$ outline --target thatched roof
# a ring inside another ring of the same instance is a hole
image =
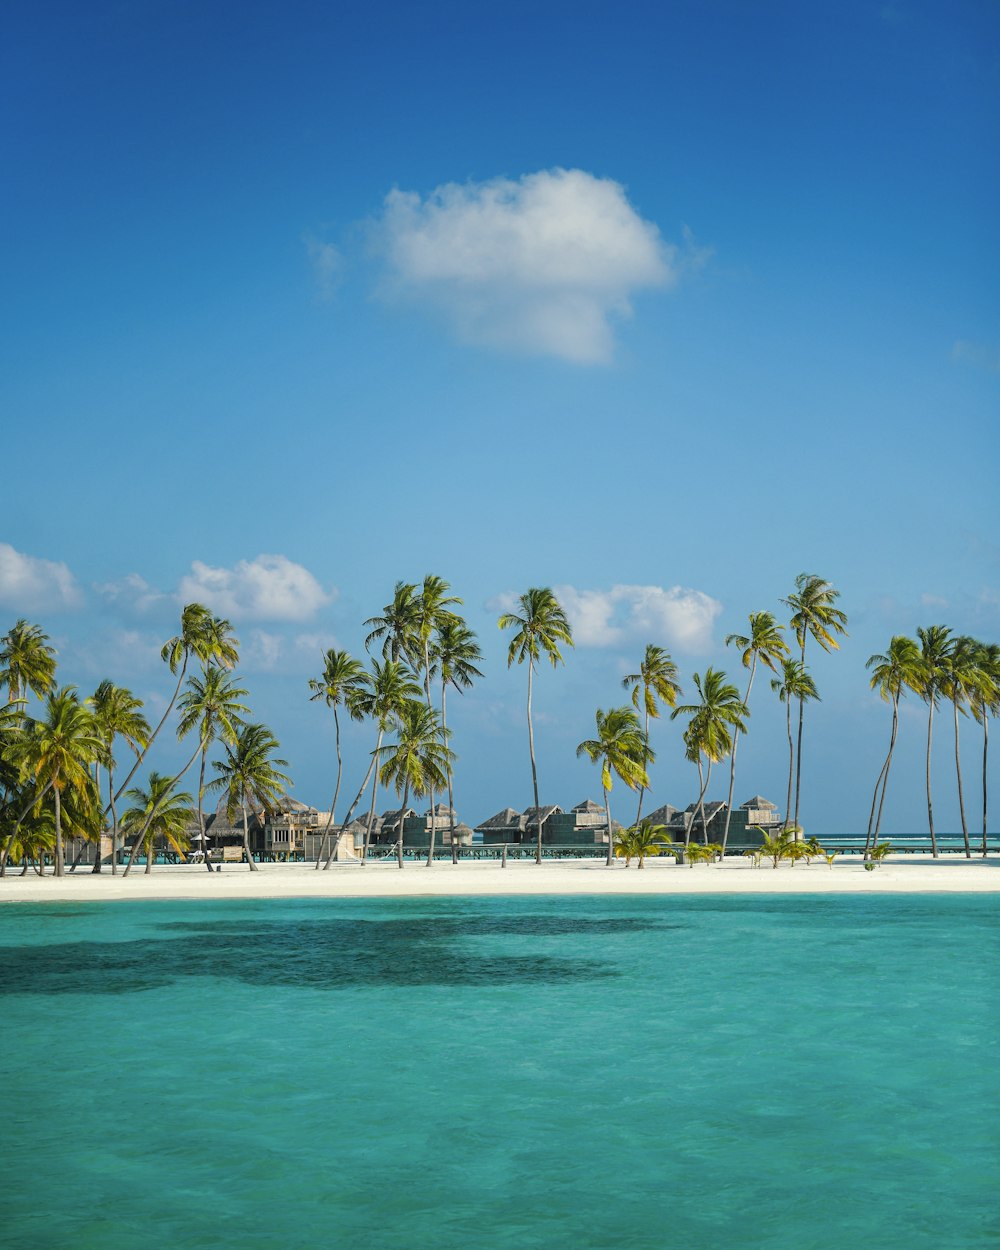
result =
[[[592,800],[588,798],[571,809],[573,813],[596,814],[604,814],[604,808]]]
[[[777,805],[769,800],[759,795],[756,795],[741,804],[740,807],[748,809],[761,809],[778,810]]]
[[[678,813],[678,809],[668,804],[664,804],[643,818],[644,821],[648,820],[651,824],[656,825],[660,824],[665,825]]]
[[[476,831],[484,831],[502,829],[520,829],[522,825],[522,815],[514,809],[508,807],[497,813],[475,827]]]
[[[525,828],[533,824],[536,825],[541,821],[542,823],[554,814],[562,813],[563,809],[557,805],[542,805],[539,807],[529,807],[525,809],[524,816]]]

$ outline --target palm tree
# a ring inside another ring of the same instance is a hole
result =
[[[891,639],[887,653],[871,655],[865,666],[872,671],[870,687],[878,690],[882,700],[892,703],[892,722],[889,749],[875,786],[866,839],[865,858],[869,855],[870,846],[877,845],[882,812],[898,729],[900,698],[905,688],[915,689],[919,687],[922,667],[920,651],[915,641],[906,636],[896,635]]]
[[[697,704],[677,706],[671,714],[673,720],[682,715],[689,715],[691,719],[684,735],[687,758],[698,765],[700,788],[698,805],[701,815],[704,843],[709,842],[704,810],[704,797],[710,779],[712,765],[719,762],[733,748],[731,731],[746,732],[744,718],[748,716],[748,710],[736,686],[728,682],[724,672],[710,667],[705,671],[704,682],[696,672],[692,678],[701,701]],[[703,775],[702,757],[708,761],[707,777]],[[686,842],[690,840],[690,825],[686,833]]]
[[[928,725],[925,763],[929,829],[933,857],[937,859],[938,853],[934,824],[931,784],[931,764],[933,717],[944,687],[944,667],[953,644],[950,628],[939,625],[916,629],[921,645],[922,670],[918,693],[928,706]]]
[[[0,642],[0,683],[7,686],[9,703],[17,703],[23,701],[29,690],[40,698],[46,696],[53,687],[56,664],[55,651],[48,643],[48,637],[38,625],[33,625],[21,617]]]
[[[379,776],[383,784],[392,783],[402,800],[399,812],[398,865],[403,868],[403,820],[409,796],[421,797],[427,793],[430,787],[446,784],[446,772],[452,753],[446,745],[444,734],[436,711],[417,702],[406,703],[396,721],[397,742],[379,749],[385,758],[379,771]]]
[[[541,864],[543,822],[539,801],[532,717],[532,686],[534,669],[544,653],[554,668],[563,660],[558,644],[573,646],[572,630],[563,610],[552,590],[548,588],[530,588],[518,599],[519,613],[503,613],[497,623],[501,630],[510,628],[516,630],[508,648],[508,668],[514,663],[528,662],[527,717],[534,801],[538,825],[536,863]]]
[[[788,647],[780,633],[784,627],[776,623],[772,613],[758,612],[749,615],[750,633],[746,636],[731,633],[725,640],[727,646],[734,645],[740,649],[743,668],[749,668],[749,678],[743,701],[748,706],[758,659],[773,672],[777,672],[776,665],[788,655]],[[740,731],[734,731],[730,758],[730,777],[722,845],[724,856],[728,841],[734,789],[736,756]]]
[[[959,713],[965,714],[964,704],[974,705],[984,684],[979,663],[979,644],[970,637],[963,636],[955,639],[945,659],[943,667],[943,691],[953,704],[954,724],[955,758],[960,814],[966,858],[971,858],[971,850],[965,809],[960,755],[959,732]]]
[[[228,672],[213,665],[206,665],[201,677],[190,677],[187,688],[179,703],[181,717],[178,728],[178,737],[182,739],[193,730],[198,730],[200,761],[197,814],[201,839],[200,849],[205,852],[204,859],[208,872],[213,870],[207,851],[204,811],[205,776],[208,750],[212,742],[220,738],[225,742],[233,743],[243,723],[243,714],[250,710],[238,700],[247,695],[247,690],[236,686]]]
[[[441,682],[441,725],[447,734],[446,695],[449,686],[461,693],[470,688],[475,679],[484,676],[475,664],[483,658],[475,632],[468,627],[464,621],[457,617],[444,622],[438,632],[433,659],[437,667]],[[454,816],[453,771],[449,760],[447,772],[450,833],[454,850]]]
[[[632,689],[632,704],[638,711],[641,697],[644,714],[643,732],[648,743],[649,737],[649,720],[659,718],[659,700],[672,709],[676,704],[676,699],[682,692],[678,679],[678,670],[669,653],[659,646],[648,644],[638,672],[624,676],[622,684],[626,690]],[[636,820],[636,828],[641,824],[641,813],[646,786],[639,788],[639,797]],[[649,759],[646,763],[647,773]]]
[[[762,835],[762,843],[758,851],[759,856],[771,859],[773,868],[777,868],[781,859],[788,857],[795,841],[788,836],[787,830],[783,830],[779,833],[772,834],[758,827]]]
[[[344,828],[348,825],[373,773],[375,774],[362,854],[362,865],[366,862],[375,813],[379,775],[375,770],[385,732],[393,726],[406,706],[420,698],[421,691],[410,669],[401,662],[387,659],[380,663],[373,660],[372,671],[368,683],[350,695],[351,715],[375,720],[378,730],[376,746],[371,755],[369,767],[361,786],[344,819]],[[323,867],[328,870],[333,858],[332,849]]]
[[[192,796],[185,792],[178,793],[173,790],[173,779],[162,776],[154,771],[149,774],[148,791],[137,788],[129,789],[127,796],[135,805],[124,812],[121,825],[126,834],[137,833],[146,857],[145,874],[151,873],[156,839],[161,838],[178,853],[185,854],[189,846],[188,829],[192,815]]]
[[[230,621],[213,616],[205,606],[192,602],[184,607],[181,614],[181,632],[166,642],[161,650],[161,658],[177,676],[177,682],[165,712],[140,752],[132,768],[115,795],[116,800],[125,791],[169,717],[181,690],[191,657],[199,659],[205,667],[213,663],[225,669],[232,669],[238,661],[238,640],[233,636]]]
[[[988,733],[989,717],[1000,715],[1000,647],[996,644],[979,644],[977,658],[981,678],[977,697],[972,704],[973,713],[983,727],[982,787],[983,799],[982,854],[985,859],[987,853],[987,826],[988,804],[987,774],[989,738]]]
[[[597,738],[580,742],[576,751],[577,757],[585,755],[594,763],[601,762],[608,835],[607,866],[613,865],[614,839],[609,797],[615,773],[632,791],[641,786],[648,786],[647,762],[655,760],[635,711],[627,706],[611,709],[606,713],[599,708],[596,713]]]
[[[258,871],[249,847],[248,808],[256,802],[262,810],[275,805],[286,788],[292,784],[290,779],[281,769],[288,766],[287,761],[273,755],[281,746],[268,727],[262,724],[243,724],[232,743],[224,743],[225,757],[223,761],[212,761],[218,775],[206,788],[224,791],[227,799],[227,817],[232,821],[238,812],[242,813],[244,858],[252,871]]]
[[[634,855],[638,858],[638,869],[644,868],[644,859],[648,856],[655,856],[669,853],[676,849],[667,834],[665,825],[653,824],[648,818],[639,824],[621,832],[615,839],[615,854],[626,858],[626,868]]]
[[[114,685],[109,679],[101,682],[90,701],[95,726],[103,744],[102,758],[108,770],[108,806],[111,815],[112,875],[117,875],[118,821],[115,803],[114,773],[115,761],[113,752],[115,739],[121,737],[136,756],[149,740],[150,729],[147,719],[141,710],[143,703],[126,688]],[[94,873],[101,872],[101,855],[95,856]]]
[[[55,876],[62,876],[64,871],[62,824],[64,791],[93,792],[95,783],[89,769],[102,753],[103,743],[89,708],[80,703],[74,687],[67,686],[47,694],[44,719],[32,721],[19,747],[22,772],[43,787],[35,796],[38,803],[50,788],[54,797],[55,827]]]
[[[395,585],[393,601],[383,609],[383,616],[369,618],[363,624],[371,629],[365,640],[365,649],[370,652],[372,643],[381,640],[383,658],[395,661],[405,660],[416,667],[418,615],[419,609],[416,585],[399,581]]]
[[[795,767],[794,747],[791,724],[791,705],[793,700],[799,701],[800,706],[807,700],[819,701],[820,697],[813,679],[801,661],[787,658],[781,661],[781,676],[771,680],[771,689],[777,693],[779,698],[786,706],[786,721],[789,755],[789,767],[785,822],[786,828],[797,828],[791,817],[792,790]]]
[[[834,606],[840,594],[831,584],[814,574],[800,573],[796,579],[796,591],[782,602],[792,609],[791,625],[800,647],[800,660],[804,667],[806,643],[809,636],[813,637],[824,651],[839,650],[835,635],[846,635],[847,615]],[[804,700],[800,698],[797,747],[796,751],[794,827],[799,827],[799,806],[801,775],[802,737]]]
[[[335,741],[337,764],[336,782],[330,810],[316,862],[317,871],[324,860],[331,828],[335,820],[335,813],[342,777],[341,737],[338,709],[343,704],[352,720],[361,721],[364,716],[353,696],[370,684],[370,679],[361,662],[353,657],[345,650],[339,651],[331,648],[326,651],[324,658],[324,669],[321,678],[310,680],[311,701],[322,700],[333,710],[335,725]]]

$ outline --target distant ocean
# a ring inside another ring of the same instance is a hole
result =
[[[3,1244],[10,1250],[189,1250],[398,1250],[959,1250],[999,1243],[1000,1097],[996,974],[1000,953],[1000,908],[994,895],[452,899],[18,904],[0,906],[4,1178]]]

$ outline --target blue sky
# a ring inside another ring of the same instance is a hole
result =
[[[539,764],[544,798],[567,806],[600,789],[594,769],[573,754],[649,641],[669,647],[684,673],[738,664],[722,643],[755,610],[778,612],[799,571],[817,572],[840,588],[851,631],[839,655],[816,658],[822,703],[809,711],[803,783],[805,826],[816,833],[863,824],[888,730],[888,710],[868,691],[864,662],[895,634],[938,622],[992,641],[1000,635],[1000,557],[995,490],[1000,359],[997,228],[1000,13],[992,3],[690,3],[666,4],[240,4],[16,4],[7,11],[0,91],[5,115],[0,393],[7,451],[0,553],[0,613],[40,620],[60,648],[60,677],[88,691],[108,675],[160,706],[169,682],[157,655],[186,597],[199,597],[232,618],[242,640],[253,709],[281,738],[301,799],[323,806],[329,787],[332,725],[305,693],[325,645],[362,649],[363,621],[390,600],[394,582],[440,573],[461,596],[486,653],[485,680],[453,707],[460,815],[474,824],[503,805],[530,802],[522,671],[507,672],[496,617],[502,596],[536,585],[558,586],[578,626],[578,648],[538,682]],[[759,680],[736,790],[784,799],[786,759],[781,712]],[[887,819],[894,830],[923,828],[922,707],[906,713]],[[681,805],[695,796],[675,726],[658,725],[654,799]],[[947,724],[940,722],[936,782],[942,823],[958,828]],[[368,730],[348,734],[348,775],[363,769]],[[962,725],[971,787],[979,731]]]

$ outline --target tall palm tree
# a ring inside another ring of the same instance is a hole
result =
[[[54,796],[55,830],[55,876],[64,874],[62,811],[65,790],[94,794],[95,783],[89,767],[102,755],[103,743],[89,708],[80,702],[74,687],[67,686],[47,694],[43,718],[32,721],[20,746],[22,771],[42,787],[37,796],[38,802],[49,788]]]
[[[938,857],[933,811],[931,781],[931,764],[933,720],[944,686],[944,670],[953,642],[950,629],[940,625],[916,629],[921,646],[922,671],[918,693],[928,706],[928,723],[925,766],[929,829],[933,858]]]
[[[195,657],[205,666],[214,664],[225,669],[232,669],[238,661],[238,640],[233,636],[230,621],[213,616],[202,604],[192,603],[184,607],[181,614],[181,632],[167,641],[161,650],[161,658],[177,676],[177,682],[165,712],[140,752],[132,768],[115,795],[116,800],[124,792],[142,763],[170,715],[182,688],[190,660]]]
[[[989,738],[988,727],[990,716],[1000,715],[1000,647],[996,644],[978,644],[977,660],[980,672],[980,681],[977,696],[972,705],[973,714],[982,725],[983,732],[982,779],[983,809],[982,834],[982,854],[985,859],[987,852],[987,827],[988,805],[987,771]]]
[[[608,836],[607,867],[613,866],[614,836],[610,810],[610,796],[614,773],[632,790],[648,784],[647,764],[655,758],[650,750],[647,736],[641,727],[636,712],[627,706],[611,709],[606,713],[599,708],[596,712],[597,737],[579,743],[576,753],[578,757],[585,755],[594,763],[601,762]]]
[[[710,778],[712,765],[719,762],[732,748],[732,732],[746,732],[745,720],[748,710],[736,686],[727,681],[725,672],[708,667],[703,680],[696,672],[692,678],[701,702],[694,704],[677,706],[672,712],[671,720],[685,714],[691,718],[684,735],[687,758],[698,765],[700,789],[698,802],[703,832],[703,841],[708,844],[708,833],[704,810],[704,798]],[[707,776],[703,774],[703,757],[708,763]],[[689,841],[689,829],[685,837]]]
[[[445,741],[445,736],[436,711],[417,702],[410,702],[403,707],[396,724],[397,742],[380,748],[384,761],[379,771],[379,776],[383,784],[393,784],[401,800],[397,849],[399,868],[403,867],[403,820],[409,796],[422,797],[431,787],[446,784],[446,771],[452,754]]]
[[[53,689],[57,654],[40,626],[31,624],[21,617],[0,641],[0,684],[7,686],[9,703],[18,703],[26,697],[29,690],[41,699]]]
[[[102,758],[107,768],[108,776],[108,806],[111,816],[111,867],[113,875],[117,875],[118,820],[115,802],[114,771],[115,767],[114,750],[115,739],[121,737],[137,757],[150,735],[149,723],[142,711],[143,703],[129,690],[106,680],[101,682],[90,701],[95,726],[103,744]],[[101,855],[95,856],[94,873],[101,872]]]
[[[405,707],[410,703],[420,699],[421,689],[410,669],[402,662],[386,659],[381,663],[373,661],[369,682],[350,696],[352,715],[375,720],[378,730],[375,750],[371,754],[369,767],[361,786],[344,819],[344,828],[348,825],[374,771],[375,776],[362,853],[362,864],[366,862],[377,802],[378,774],[375,770],[384,735],[393,726]],[[332,849],[323,867],[328,870],[333,858]]]
[[[209,872],[213,870],[207,850],[204,810],[205,778],[208,749],[217,738],[232,744],[244,722],[243,714],[249,712],[249,708],[238,700],[247,695],[247,690],[236,686],[230,674],[225,670],[210,664],[204,667],[202,675],[189,677],[187,687],[179,702],[181,716],[178,728],[178,736],[181,740],[193,730],[197,731],[199,741],[200,763],[197,810],[201,838],[200,849],[205,852],[204,862]]]
[[[971,849],[965,808],[960,753],[959,730],[959,713],[965,714],[965,704],[974,705],[978,698],[983,684],[978,658],[978,643],[970,637],[964,636],[955,639],[943,664],[943,691],[952,703],[954,720],[954,745],[960,815],[966,859],[971,858]]]
[[[475,664],[483,659],[475,632],[468,627],[464,621],[457,617],[444,623],[438,632],[433,659],[441,681],[441,725],[447,734],[446,697],[449,686],[461,693],[470,688],[475,679],[484,676]],[[454,823],[453,772],[450,759],[447,768],[450,835],[453,841]]]
[[[419,645],[417,639],[419,605],[416,585],[397,581],[392,602],[384,607],[382,616],[376,616],[368,619],[363,623],[370,630],[365,640],[365,649],[370,652],[374,642],[381,641],[383,659],[390,659],[397,662],[404,660],[417,668]]]
[[[631,691],[633,708],[639,709],[641,700],[644,716],[643,731],[648,744],[649,738],[649,720],[660,716],[659,705],[660,700],[667,706],[673,708],[682,690],[678,680],[678,670],[669,653],[659,646],[648,644],[638,672],[626,675],[622,681],[623,688]],[[647,786],[639,787],[639,797],[635,825],[640,826],[643,801]],[[648,774],[648,763],[647,759],[645,768]]]
[[[786,705],[786,724],[789,754],[789,767],[785,814],[785,830],[796,828],[791,816],[792,792],[795,769],[795,759],[791,717],[791,705],[793,700],[801,704],[809,700],[819,701],[820,697],[814,681],[801,661],[789,658],[781,660],[781,676],[771,680],[771,689],[777,693],[780,701]]]
[[[561,606],[550,588],[530,588],[518,599],[519,613],[509,612],[502,614],[498,621],[498,628],[515,630],[508,649],[508,668],[514,663],[528,662],[527,717],[534,800],[538,826],[536,857],[536,864],[542,863],[542,815],[539,802],[532,716],[532,686],[534,669],[543,655],[547,657],[554,668],[563,660],[559,645],[573,646],[572,629]]]
[[[135,805],[126,810],[122,818],[122,828],[126,835],[137,833],[146,858],[145,874],[149,874],[152,869],[156,839],[161,838],[181,855],[185,854],[189,846],[188,828],[193,814],[191,794],[184,792],[178,793],[173,790],[173,780],[154,771],[149,774],[147,791],[137,788],[130,789],[126,795]]]
[[[788,654],[788,647],[781,635],[784,627],[776,623],[774,616],[766,611],[749,614],[750,633],[746,635],[730,634],[725,641],[727,646],[734,645],[740,649],[742,665],[749,670],[749,679],[743,701],[748,707],[758,660],[773,672],[777,673],[777,666]],[[724,856],[728,842],[734,789],[736,757],[740,731],[734,731],[730,758],[730,777],[722,845]]]
[[[343,704],[352,720],[360,721],[365,717],[353,697],[371,682],[361,662],[353,657],[345,650],[338,650],[331,648],[325,652],[323,673],[320,678],[310,680],[311,701],[321,700],[333,710],[335,725],[335,744],[337,764],[336,783],[323,837],[316,861],[317,871],[324,861],[331,829],[334,823],[343,770],[339,714],[338,710]]]
[[[224,791],[227,801],[227,817],[232,820],[242,812],[244,858],[252,871],[258,871],[249,847],[248,810],[256,802],[262,810],[274,806],[291,783],[291,779],[280,770],[288,766],[287,761],[274,755],[281,745],[268,727],[262,724],[243,724],[232,743],[224,742],[225,759],[212,762],[218,775],[206,788]]]
[[[865,666],[872,671],[870,687],[878,690],[882,699],[892,704],[892,722],[889,749],[875,785],[866,838],[865,859],[869,856],[870,848],[877,845],[882,813],[892,759],[897,737],[899,718],[899,701],[905,689],[918,689],[921,681],[922,667],[920,651],[915,641],[905,636],[892,636],[887,653],[871,655]]]
[[[830,583],[814,574],[800,573],[796,579],[796,591],[782,602],[792,609],[791,625],[800,647],[800,660],[804,667],[807,640],[811,635],[824,651],[839,650],[839,645],[835,635],[846,635],[847,615],[834,606],[840,594]],[[795,774],[795,808],[793,825],[799,827],[799,808],[801,777],[802,739],[804,700],[800,699]]]

